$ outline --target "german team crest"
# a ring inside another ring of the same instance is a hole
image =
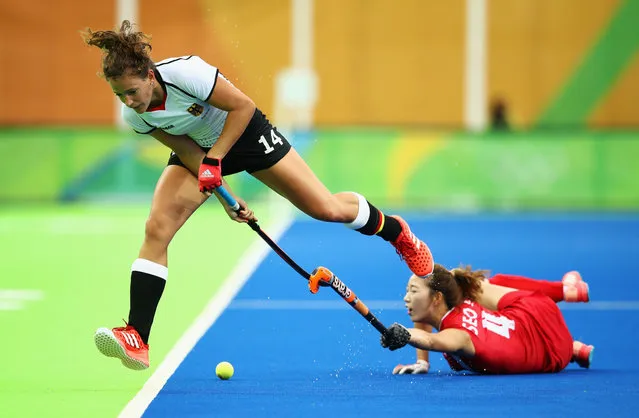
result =
[[[193,103],[187,110],[191,115],[196,116],[196,117],[201,115],[202,114],[204,109],[203,106],[196,103]]]

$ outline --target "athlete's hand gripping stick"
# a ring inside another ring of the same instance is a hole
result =
[[[386,330],[386,332],[383,332],[381,336],[381,344],[383,348],[388,348],[392,351],[396,350],[405,346],[410,340],[411,333],[402,325],[395,322],[393,325]]]
[[[221,186],[218,186],[215,190],[227,203],[234,211],[238,212],[242,209],[240,205],[232,195],[227,191],[225,187]]]
[[[199,189],[201,193],[210,192],[222,185],[221,160],[216,158],[212,158],[204,157],[204,158],[199,168],[198,179]]]

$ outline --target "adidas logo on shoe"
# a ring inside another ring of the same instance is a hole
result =
[[[119,327],[111,329],[105,328],[99,328],[96,332],[94,338],[95,343],[99,351],[106,356],[120,359],[125,367],[135,370],[143,370],[149,368],[149,360],[148,353],[149,349],[148,345],[144,343],[135,328],[127,325],[126,327]]]

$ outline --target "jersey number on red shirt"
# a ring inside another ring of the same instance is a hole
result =
[[[514,321],[506,317],[489,313],[482,310],[481,314],[482,318],[481,324],[483,328],[489,331],[508,339],[510,338],[510,331],[515,329],[515,325]],[[462,326],[473,333],[477,336],[480,335],[477,328],[478,324],[478,315],[476,311],[469,307],[464,307],[462,311],[463,314],[462,319]]]
[[[482,310],[482,326],[486,329],[503,337],[509,339],[511,330],[515,331],[515,322],[505,316],[495,315]]]

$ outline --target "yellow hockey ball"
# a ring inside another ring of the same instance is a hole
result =
[[[234,368],[231,363],[224,361],[222,362],[221,362],[217,365],[215,370],[217,377],[223,380],[227,380],[231,378],[233,376],[234,372]]]

